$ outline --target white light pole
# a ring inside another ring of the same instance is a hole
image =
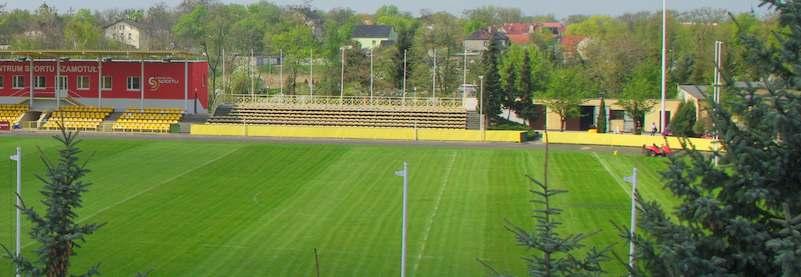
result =
[[[629,248],[629,266],[634,269],[635,263],[635,246],[634,237],[636,233],[636,213],[637,195],[636,191],[637,187],[637,168],[633,168],[632,175],[630,176],[624,177],[625,181],[632,184],[631,197],[631,211],[630,232],[631,238]]]
[[[144,82],[145,84],[144,77],[144,57],[142,57],[140,61],[140,77],[139,81],[140,93],[140,111],[143,112],[144,110]]]
[[[30,77],[29,84],[29,109],[33,109],[34,95],[34,82],[33,84],[34,78],[34,60],[33,56],[29,56],[29,73]]]
[[[253,49],[251,49],[251,53],[249,69],[250,73],[251,87],[250,92],[252,101],[256,102],[255,101],[255,79],[254,74],[257,74],[255,68],[255,63],[256,63]]]
[[[719,41],[715,41],[715,62],[713,92],[713,100],[716,104],[720,104],[720,91],[722,83],[722,74],[721,70],[723,65],[723,42]],[[719,163],[719,158],[716,154],[714,157],[714,165],[717,167]],[[717,141],[719,140],[719,135],[716,129],[714,135],[714,140]]]
[[[372,104],[373,96],[373,84],[374,80],[373,73],[373,48],[370,48],[369,55],[370,53],[370,89],[369,87],[370,93],[370,100]]]
[[[408,184],[408,165],[405,160],[403,164],[403,169],[400,171],[396,171],[394,175],[403,177],[403,189],[402,200],[403,204],[402,213],[402,236],[401,271],[400,276],[405,277],[406,273],[407,235],[407,206]]]
[[[60,63],[61,59],[62,58],[58,57],[56,63],[56,70],[55,91],[55,95],[56,99],[57,109],[60,109]]]
[[[313,49],[310,49],[310,58],[309,62],[310,68],[310,80],[309,85],[310,91],[310,95],[313,96],[314,91],[314,87],[313,68]]]
[[[661,96],[660,113],[659,117],[660,121],[660,131],[664,133],[666,122],[665,116],[666,108],[666,103],[667,77],[667,10],[667,0],[662,0],[663,9],[662,12],[663,21],[662,36],[662,46],[661,69]]]
[[[344,79],[345,59],[345,47],[340,47],[341,55],[341,70],[340,89],[340,100],[341,102],[344,96]]]
[[[462,98],[466,97],[465,96],[466,88],[467,68],[467,51],[466,46],[464,50],[463,70],[463,76],[462,91],[463,93]]]
[[[436,79],[437,67],[437,63],[436,48],[434,48],[433,51],[433,62],[432,81],[432,100],[433,102],[435,98],[436,86]]]
[[[283,95],[284,81],[283,76],[284,60],[283,55],[283,51],[284,50],[280,49],[279,59],[281,65],[279,74],[280,84],[280,94]]]
[[[407,69],[407,50],[404,50],[403,70],[402,90],[402,94],[403,102],[405,105],[406,89]]]
[[[98,101],[97,105],[99,108],[102,104],[102,58],[98,58]]]
[[[480,77],[479,75],[480,83],[480,98],[479,103],[480,129],[483,134],[484,128],[484,109],[483,96],[484,92],[483,85],[484,76],[482,74]]]
[[[11,160],[16,161],[17,165],[16,192],[17,195],[16,200],[16,230],[15,253],[16,257],[21,255],[21,216],[19,206],[21,206],[21,168],[22,164],[21,162],[22,156],[21,147],[18,146],[16,149],[16,154],[10,157]],[[17,267],[16,272],[16,276],[19,277],[19,267]]]
[[[223,94],[225,94],[227,93],[228,83],[226,75],[226,64],[225,60],[226,58],[224,46],[221,50],[222,58],[222,65],[223,85]]]

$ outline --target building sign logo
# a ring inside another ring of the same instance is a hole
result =
[[[175,84],[176,86],[179,82],[175,79],[171,77],[162,77],[158,76],[160,77],[152,77],[148,78],[147,82],[150,87],[151,92],[152,91],[156,91],[160,89],[162,85],[170,85]]]

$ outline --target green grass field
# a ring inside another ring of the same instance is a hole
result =
[[[319,248],[321,276],[388,276],[399,275],[402,178],[393,175],[405,159],[410,163],[408,270],[411,276],[475,276],[487,273],[475,258],[486,260],[503,272],[523,276],[526,266],[520,257],[530,253],[518,247],[512,235],[504,229],[505,219],[523,226],[532,226],[530,185],[524,175],[542,178],[543,148],[511,149],[386,145],[281,144],[273,142],[193,141],[86,138],[81,144],[85,157],[94,154],[89,162],[91,186],[80,212],[80,221],[107,224],[88,240],[72,261],[76,273],[99,261],[104,276],[131,276],[138,272],[152,271],[151,276],[312,276],[314,272],[313,248]],[[610,222],[629,225],[629,186],[622,181],[634,165],[639,168],[641,193],[651,199],[658,199],[669,205],[669,195],[661,188],[659,173],[667,164],[661,159],[578,150],[553,150],[550,179],[554,187],[569,189],[570,193],[556,198],[557,206],[564,209],[562,230],[572,232],[601,231],[588,242],[597,245],[616,243],[614,250],[624,258],[627,249]],[[54,140],[42,137],[0,137],[0,157],[11,155],[16,144],[24,148],[24,200],[40,208],[38,189],[42,186],[33,176],[44,171],[35,147],[53,157],[57,146]],[[10,161],[0,165],[0,241],[13,248],[13,167]],[[10,276],[13,272],[8,262],[0,261],[0,276]],[[35,247],[26,233],[23,239],[24,251],[30,255]],[[606,269],[619,274],[623,267],[612,261]]]

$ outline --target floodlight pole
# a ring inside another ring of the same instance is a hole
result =
[[[664,133],[666,122],[665,114],[666,110],[666,106],[667,72],[667,5],[667,0],[662,0],[663,9],[662,12],[663,22],[662,35],[662,39],[661,76],[661,89],[660,120],[660,131]]]
[[[407,51],[408,50],[404,49],[403,72],[402,89],[402,93],[403,103],[405,104],[406,93],[406,89],[407,69]]]
[[[394,175],[403,177],[403,190],[402,199],[403,203],[402,214],[402,237],[401,270],[400,277],[406,277],[406,270],[407,238],[407,217],[408,183],[408,164],[405,160],[403,164],[403,169],[400,171],[396,171]]]
[[[29,62],[29,73],[30,77],[29,82],[29,110],[33,108],[34,96],[34,60],[33,56],[29,56],[30,61]]]
[[[279,59],[281,64],[280,73],[279,71],[280,87],[280,94],[283,95],[284,81],[283,76],[284,60],[283,55],[283,51],[284,50],[280,49]]]
[[[16,192],[16,205],[15,209],[16,213],[16,233],[15,250],[15,254],[18,258],[21,254],[21,215],[20,211],[19,206],[21,206],[21,165],[22,154],[21,147],[18,146],[16,149],[16,154],[10,157],[10,159],[16,161],[17,165]],[[16,270],[16,277],[20,277],[19,268],[17,265]]]
[[[103,83],[102,78],[102,58],[98,58],[98,100],[97,107],[100,107],[102,104],[102,87]]]
[[[713,100],[717,106],[720,102],[720,91],[722,83],[722,75],[721,71],[723,64],[723,41],[715,41],[715,62],[713,92]],[[717,167],[719,163],[719,158],[716,154],[714,157],[714,165]],[[714,130],[714,140],[717,141],[719,140],[719,136],[717,130]],[[713,124],[714,127],[714,121]]]
[[[466,88],[467,68],[467,48],[465,47],[463,55],[464,55],[463,66],[463,74],[462,93],[462,98],[466,97],[465,96]]]
[[[370,101],[372,104],[373,96],[373,87],[374,83],[373,68],[373,57],[374,51],[373,53],[373,48],[370,48],[369,55],[370,53],[370,89],[369,87],[370,93]]]
[[[140,78],[139,82],[140,90],[140,112],[144,112],[144,82],[145,84],[144,75],[144,58],[141,59],[140,74]]]
[[[226,65],[225,58],[226,60],[225,50],[223,46],[221,50],[222,58],[222,66],[223,86],[223,94],[226,94],[227,92],[228,84],[226,74]],[[215,97],[216,99],[216,94]]]
[[[55,95],[57,107],[57,109],[60,109],[60,81],[60,63],[61,59],[59,56],[56,60],[56,70],[55,91]]]
[[[314,87],[313,68],[313,49],[310,49],[310,58],[309,62],[310,66],[310,80],[309,85],[310,91],[310,95],[313,96],[314,91]]]
[[[433,63],[432,82],[432,101],[435,101],[436,97],[435,95],[436,91],[436,79],[437,67],[437,63],[436,48],[434,48],[433,51]]]
[[[626,181],[632,184],[631,197],[631,210],[630,233],[629,258],[629,266],[633,269],[635,265],[635,245],[636,223],[637,212],[636,208],[637,204],[637,195],[636,191],[637,187],[637,168],[633,168],[631,176],[625,177]]]
[[[341,55],[341,64],[340,93],[340,103],[343,99],[344,95],[344,79],[345,59],[345,49],[344,47],[340,47]]]

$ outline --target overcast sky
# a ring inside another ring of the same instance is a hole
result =
[[[428,9],[434,11],[446,11],[459,15],[463,10],[486,5],[492,5],[508,7],[519,7],[526,15],[540,15],[553,14],[560,18],[574,14],[598,14],[617,15],[627,12],[661,9],[661,1],[657,0],[496,0],[492,1],[428,0],[394,0],[390,1],[360,0],[317,0],[311,2],[313,6],[325,10],[337,7],[349,7],[359,12],[372,12],[382,5],[387,4],[394,4],[403,10],[412,12],[416,14],[422,9]],[[61,11],[80,8],[103,9],[117,8],[121,9],[132,8],[146,8],[157,2],[164,2],[171,6],[176,6],[182,0],[49,0],[47,4],[54,4]],[[669,9],[682,11],[702,7],[722,8],[736,12],[749,11],[753,9],[758,11],[759,0],[668,0]],[[41,0],[0,0],[0,3],[7,2],[7,8],[33,9],[41,4]],[[303,0],[274,0],[273,2],[281,5],[288,4],[301,4]],[[224,2],[251,3],[258,0],[221,0]]]

